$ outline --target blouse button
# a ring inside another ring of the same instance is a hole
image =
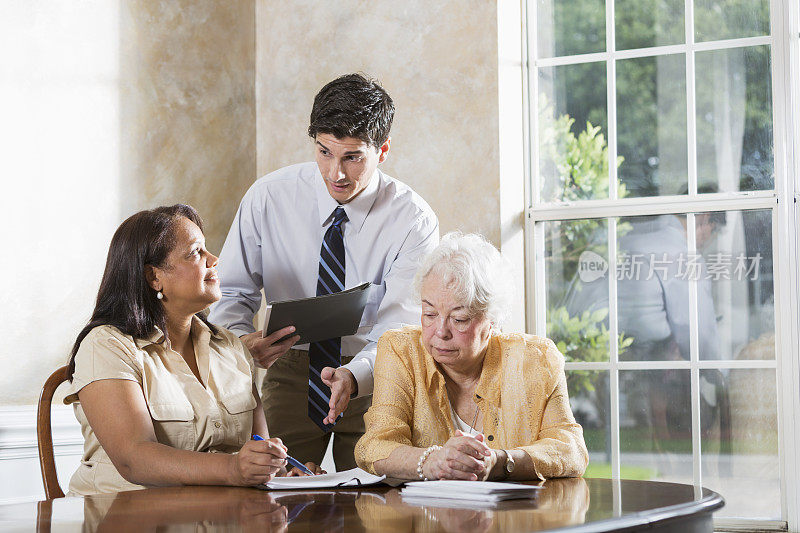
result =
[[[215,428],[219,429],[221,426],[220,422],[214,422],[214,424]]]
[[[488,435],[487,439],[490,441],[493,441],[494,438],[493,435]]]

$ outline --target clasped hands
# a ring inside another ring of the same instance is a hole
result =
[[[456,434],[448,440],[442,448],[431,453],[422,466],[424,476],[430,479],[481,480],[487,480],[497,461],[497,453],[486,445],[483,434],[470,435],[457,429]]]
[[[282,341],[280,340],[296,331],[292,325],[274,332],[266,337],[262,337],[262,330],[250,334],[242,335],[240,339],[250,352],[257,366],[268,369],[277,359],[286,354],[291,347],[299,340],[300,335],[293,335]],[[338,416],[345,411],[353,394],[357,391],[357,384],[354,376],[348,369],[341,367],[335,369],[331,367],[325,367],[321,373],[321,379],[331,390],[329,405],[329,413],[322,423],[329,424],[334,424]]]

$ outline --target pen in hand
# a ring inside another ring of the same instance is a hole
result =
[[[304,473],[310,475],[316,475],[299,461],[292,457],[287,454],[286,460],[288,464],[299,469]],[[251,439],[258,441],[265,441],[260,435],[254,434]]]

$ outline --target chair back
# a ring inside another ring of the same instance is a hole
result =
[[[65,496],[61,488],[58,479],[54,456],[51,425],[51,404],[54,393],[58,386],[68,379],[68,366],[63,366],[50,375],[43,386],[38,403],[37,416],[37,436],[39,455],[39,460],[46,499],[60,498]]]

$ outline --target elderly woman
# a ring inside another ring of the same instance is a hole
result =
[[[523,334],[500,334],[498,327],[509,304],[512,289],[507,264],[496,249],[478,235],[448,234],[420,267],[415,282],[422,304],[421,326],[389,331],[380,338],[375,369],[373,403],[365,416],[366,432],[355,447],[358,465],[371,472],[401,479],[526,480],[583,475],[588,459],[582,429],[575,421],[569,405],[563,356],[549,339]]]
[[[221,297],[216,270],[217,258],[206,249],[201,219],[191,206],[178,205],[139,212],[124,221],[113,236],[93,315],[75,342],[69,362],[71,389],[64,403],[73,403],[85,439],[84,456],[70,483],[70,493],[80,495],[136,489],[144,486],[201,484],[249,486],[266,482],[276,475],[285,475],[286,449],[279,439],[269,439],[265,418],[254,381],[253,362],[234,333],[210,324],[202,312]],[[268,438],[263,441],[250,440],[254,433]],[[277,337],[292,333],[286,327]],[[296,342],[296,336],[283,342]]]

